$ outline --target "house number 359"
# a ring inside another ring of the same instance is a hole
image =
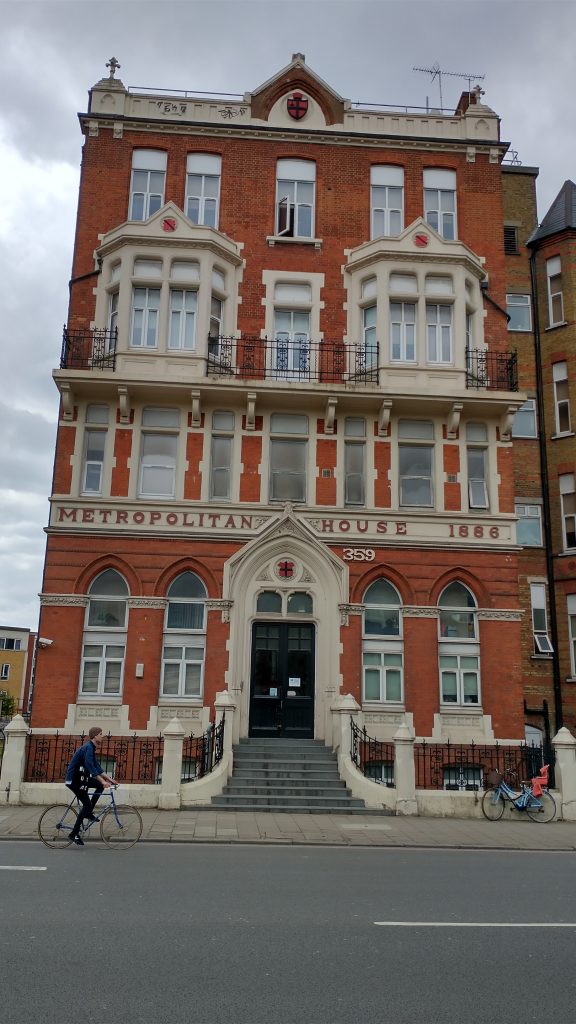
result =
[[[366,548],[345,548],[343,554],[344,560],[349,561],[351,560],[356,561],[373,561],[375,557],[375,553],[374,549]]]

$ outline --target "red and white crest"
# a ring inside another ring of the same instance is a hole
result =
[[[299,92],[294,92],[287,98],[287,109],[289,114],[293,119],[298,120],[302,119],[307,114],[309,103],[308,99]]]

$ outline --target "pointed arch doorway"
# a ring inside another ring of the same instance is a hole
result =
[[[249,736],[283,736],[289,738],[314,738],[315,644],[315,625],[311,623],[299,623],[283,621],[256,621],[252,625],[252,645],[249,720]]]

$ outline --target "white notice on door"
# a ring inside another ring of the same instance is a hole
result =
[[[288,683],[289,687],[296,688],[301,686],[301,679],[298,677],[289,677]]]

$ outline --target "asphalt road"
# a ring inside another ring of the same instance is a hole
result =
[[[202,845],[140,845],[129,851],[113,852],[94,847],[51,852],[38,844],[16,842],[0,844],[0,1020],[5,1024],[96,1022],[104,1024],[389,1024],[514,1024],[553,1019],[556,1024],[576,1022],[576,855],[572,853],[531,853]],[[478,927],[482,924],[539,924],[535,927]],[[575,927],[541,927],[543,923]]]

